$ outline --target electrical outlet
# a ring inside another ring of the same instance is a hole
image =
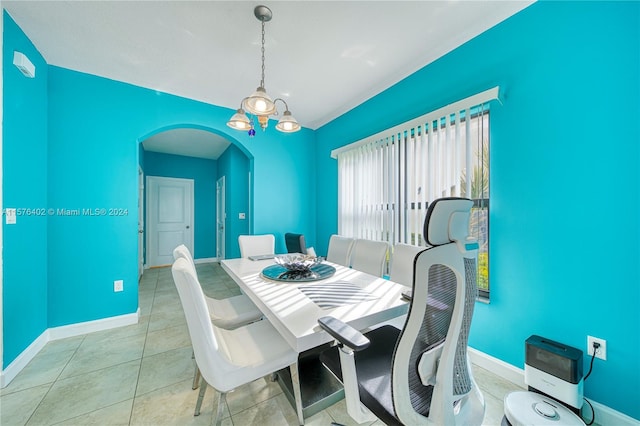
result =
[[[123,280],[118,280],[114,281],[114,292],[122,292],[123,290]]]
[[[593,344],[597,342],[600,346],[596,350],[595,354],[596,358],[599,358],[606,361],[607,357],[606,344],[606,340],[598,338],[591,336],[587,336],[587,351],[589,356],[593,356]]]

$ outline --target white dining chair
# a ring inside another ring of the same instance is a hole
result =
[[[427,248],[401,243],[394,244],[394,246],[391,258],[389,279],[393,281],[408,287],[412,287],[414,274],[414,264],[417,254],[426,249]]]
[[[349,267],[350,265],[350,260],[351,252],[355,239],[334,234],[330,238],[326,260],[330,262]]]
[[[260,321],[232,330],[225,330],[214,326],[211,321],[209,309],[202,289],[187,259],[177,258],[172,267],[172,273],[179,295],[186,319],[196,361],[201,370],[202,378],[194,416],[199,415],[207,385],[211,386],[220,394],[217,409],[214,414],[215,424],[220,425],[227,392],[258,379],[288,367],[297,372],[297,354],[268,321]]]
[[[217,299],[205,296],[205,299],[210,311],[211,321],[218,327],[226,329],[233,329],[261,319],[263,314],[246,295],[239,295],[223,299]],[[186,246],[180,245],[173,250],[174,261],[181,257],[187,259],[197,278],[197,273],[192,255]]]
[[[351,268],[374,275],[382,277],[385,273],[385,269],[389,247],[388,243],[384,241],[376,241],[364,239],[357,239],[354,244],[351,255]]]
[[[239,327],[262,319],[263,314],[246,295],[239,295],[223,299],[217,299],[209,297],[205,295],[205,300],[208,307],[211,321],[215,326],[225,329],[234,329]],[[197,279],[197,273],[192,255],[189,250],[185,245],[181,244],[173,250],[174,261],[180,258],[186,259],[194,275]],[[197,389],[200,372],[196,364],[193,383],[193,389]]]
[[[275,254],[275,236],[272,234],[265,234],[263,235],[240,235],[238,238],[241,256],[243,258],[247,258],[252,256],[273,255]]]

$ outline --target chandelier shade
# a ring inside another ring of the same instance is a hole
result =
[[[244,103],[245,108],[251,113],[257,115],[272,115],[277,113],[276,106],[274,102],[266,92],[263,87],[258,87],[255,92],[246,99]]]
[[[251,127],[251,123],[246,115],[244,110],[241,108],[236,111],[236,112],[230,119],[227,123],[228,126],[234,129],[239,130],[249,130]]]
[[[245,110],[250,114],[256,117],[259,125],[265,131],[268,125],[269,116],[278,115],[276,104],[277,100],[285,104],[285,110],[278,122],[276,129],[285,133],[290,133],[299,131],[301,127],[291,113],[286,102],[281,97],[274,100],[267,94],[264,83],[265,67],[265,22],[271,21],[272,15],[271,11],[267,6],[260,5],[255,7],[254,14],[261,23],[262,27],[262,41],[261,46],[262,58],[262,71],[260,85],[252,94],[241,101],[241,106],[226,124],[230,127],[237,130],[247,130],[250,136],[255,136],[254,124],[254,120],[247,117]]]
[[[289,110],[286,110],[283,114],[275,128],[281,132],[290,133],[298,131],[301,127],[295,118],[291,114]]]

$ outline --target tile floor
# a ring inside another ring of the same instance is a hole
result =
[[[194,365],[186,324],[177,292],[172,280],[170,268],[146,270],[140,282],[139,300],[141,312],[140,322],[135,325],[49,342],[43,349],[7,387],[0,391],[0,422],[2,426],[33,425],[211,425],[214,405],[213,392],[209,388],[199,417],[192,416],[198,392],[191,389]],[[295,412],[276,383],[261,379],[228,394],[223,425],[256,425],[264,426],[298,425]],[[502,417],[504,395],[518,387],[481,368],[474,366],[475,377],[485,396],[486,406],[484,425],[499,425]],[[217,299],[240,294],[239,288],[216,263],[197,265],[198,274],[206,294]],[[356,424],[347,416],[344,400],[307,419],[306,424],[328,426],[333,422],[348,425]],[[381,426],[382,422],[376,421],[372,425]]]

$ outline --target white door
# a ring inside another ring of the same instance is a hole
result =
[[[144,196],[144,181],[142,168],[138,167],[138,184],[139,188],[138,207],[138,268],[139,280],[144,272],[144,244],[143,246],[144,238],[144,208],[143,204]]]
[[[225,178],[223,175],[216,183],[216,230],[217,228],[216,237],[216,244],[217,250],[216,257],[220,260],[225,259],[225,221],[226,217],[225,194]]]
[[[173,249],[182,243],[194,254],[193,239],[193,209],[194,180],[184,179],[147,176],[147,232],[148,236],[147,253],[147,262],[149,266],[157,266],[173,264]]]

